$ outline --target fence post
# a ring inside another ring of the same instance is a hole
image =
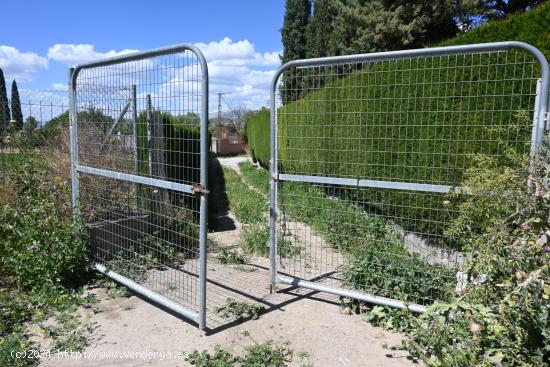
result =
[[[72,198],[73,214],[75,221],[79,220],[79,211],[78,207],[79,203],[79,175],[77,171],[78,159],[79,161],[78,152],[77,121],[76,102],[76,80],[73,79],[74,68],[70,68],[69,71],[68,85],[69,97],[69,109],[70,131],[70,144],[71,166],[71,188]]]
[[[209,101],[208,97],[209,93],[208,70],[206,60],[200,51],[197,49],[193,51],[196,55],[201,67],[202,72],[201,89],[202,99],[201,97],[200,128],[200,183],[206,190],[208,187],[208,157],[209,153],[208,138],[208,107]],[[200,198],[200,214],[199,225],[200,229],[199,238],[199,300],[198,325],[200,330],[205,330],[206,326],[206,291],[207,263],[207,238],[208,196],[206,191]]]
[[[138,175],[140,174],[140,166],[138,144],[138,134],[137,123],[138,119],[137,108],[137,99],[136,86],[137,85],[133,84],[131,89],[132,109],[132,120],[133,142],[133,150],[135,169],[135,174]],[[139,212],[141,209],[141,194],[142,196],[141,184],[136,184],[136,206]]]
[[[151,95],[147,93],[146,98],[146,114],[147,136],[147,146],[148,168],[148,172],[150,177],[154,177],[153,164],[153,152],[154,146],[153,139],[152,116],[152,110]],[[159,189],[150,188],[149,190],[151,214],[156,217],[158,210],[158,205],[154,191]]]

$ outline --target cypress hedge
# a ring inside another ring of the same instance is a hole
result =
[[[356,67],[351,75],[341,78],[344,73],[349,74],[352,67],[343,65],[326,68],[324,88],[313,91],[298,101],[285,105],[278,110],[279,162],[281,171],[288,173],[452,185],[460,185],[463,171],[471,165],[471,155],[478,154],[504,157],[507,149],[528,153],[530,141],[534,85],[539,74],[538,66],[525,52],[513,50],[506,53],[377,62]],[[368,189],[351,195],[350,200],[360,196],[383,213],[397,217],[404,227],[422,233],[441,234],[451,212],[442,206],[443,197],[439,194]],[[441,44],[450,45],[512,40],[531,43],[550,57],[550,2],[535,8],[529,12],[485,25]],[[250,149],[254,158],[267,168],[269,160],[269,113],[264,110],[248,118],[247,127]]]
[[[262,108],[260,111],[250,114],[247,119],[245,128],[250,154],[254,162],[259,162],[262,166],[267,168],[269,166],[270,154],[270,113],[268,109]]]

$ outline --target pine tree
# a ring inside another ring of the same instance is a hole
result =
[[[7,93],[4,76],[2,69],[0,69],[0,134],[4,133],[7,129],[9,123],[10,117],[10,111],[8,102]]]
[[[21,130],[23,127],[23,118],[20,100],[19,94],[16,81],[14,79],[12,83],[11,96],[11,102],[12,118],[15,122],[13,127],[17,130]]]
[[[281,58],[282,64],[293,60],[305,58],[307,49],[306,31],[311,14],[311,0],[286,0],[286,7],[283,26],[281,32],[283,47],[283,54]],[[300,75],[287,76],[283,77],[281,92],[281,96],[284,103],[290,102],[300,98],[303,92],[303,87]]]
[[[455,35],[458,30],[454,20],[453,8],[451,0],[436,0],[428,2],[421,0],[350,0],[344,1],[340,0],[340,7],[333,25],[334,29],[329,44],[329,54],[346,54],[418,48],[437,42]]]

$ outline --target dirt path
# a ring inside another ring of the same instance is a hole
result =
[[[96,290],[100,302],[92,309],[83,311],[95,328],[90,346],[83,351],[91,358],[53,358],[43,361],[44,366],[186,366],[182,359],[161,358],[163,354],[207,349],[212,351],[216,343],[233,353],[239,353],[248,345],[269,340],[277,342],[289,342],[294,354],[292,367],[307,363],[312,366],[410,366],[419,364],[410,359],[405,351],[390,349],[400,343],[402,335],[376,328],[361,320],[360,316],[342,314],[337,297],[312,291],[287,287],[270,294],[268,258],[251,257],[246,265],[223,265],[216,261],[217,247],[237,248],[242,226],[230,212],[215,213],[218,225],[208,237],[214,245],[208,255],[208,268],[207,297],[208,311],[207,322],[209,330],[206,334],[198,330],[196,326],[174,316],[137,297],[111,299],[101,290]],[[239,322],[219,316],[215,311],[215,307],[224,303],[227,297],[261,305],[266,309],[258,320],[246,320]],[[316,235],[306,226],[297,222],[289,222],[297,242]],[[163,279],[177,279],[176,268],[162,271]],[[235,169],[240,161],[232,159],[221,163]],[[306,255],[319,267],[324,266],[316,261],[316,254],[306,251]],[[307,352],[310,356],[303,360],[298,357],[298,352]],[[188,260],[186,266],[193,270],[197,266]],[[302,262],[294,266],[306,266]],[[156,276],[152,272],[150,280]]]

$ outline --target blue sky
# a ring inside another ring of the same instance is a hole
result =
[[[232,106],[244,105],[254,109],[263,104],[268,97],[266,84],[279,64],[277,56],[282,48],[279,29],[282,25],[284,10],[284,0],[192,1],[118,1],[114,0],[78,1],[27,1],[22,0],[3,2],[0,44],[0,66],[4,71],[8,83],[16,77],[20,89],[63,89],[66,82],[68,66],[133,50],[143,50],[183,42],[197,44],[204,52],[209,62],[212,93],[231,91],[225,98]]]

